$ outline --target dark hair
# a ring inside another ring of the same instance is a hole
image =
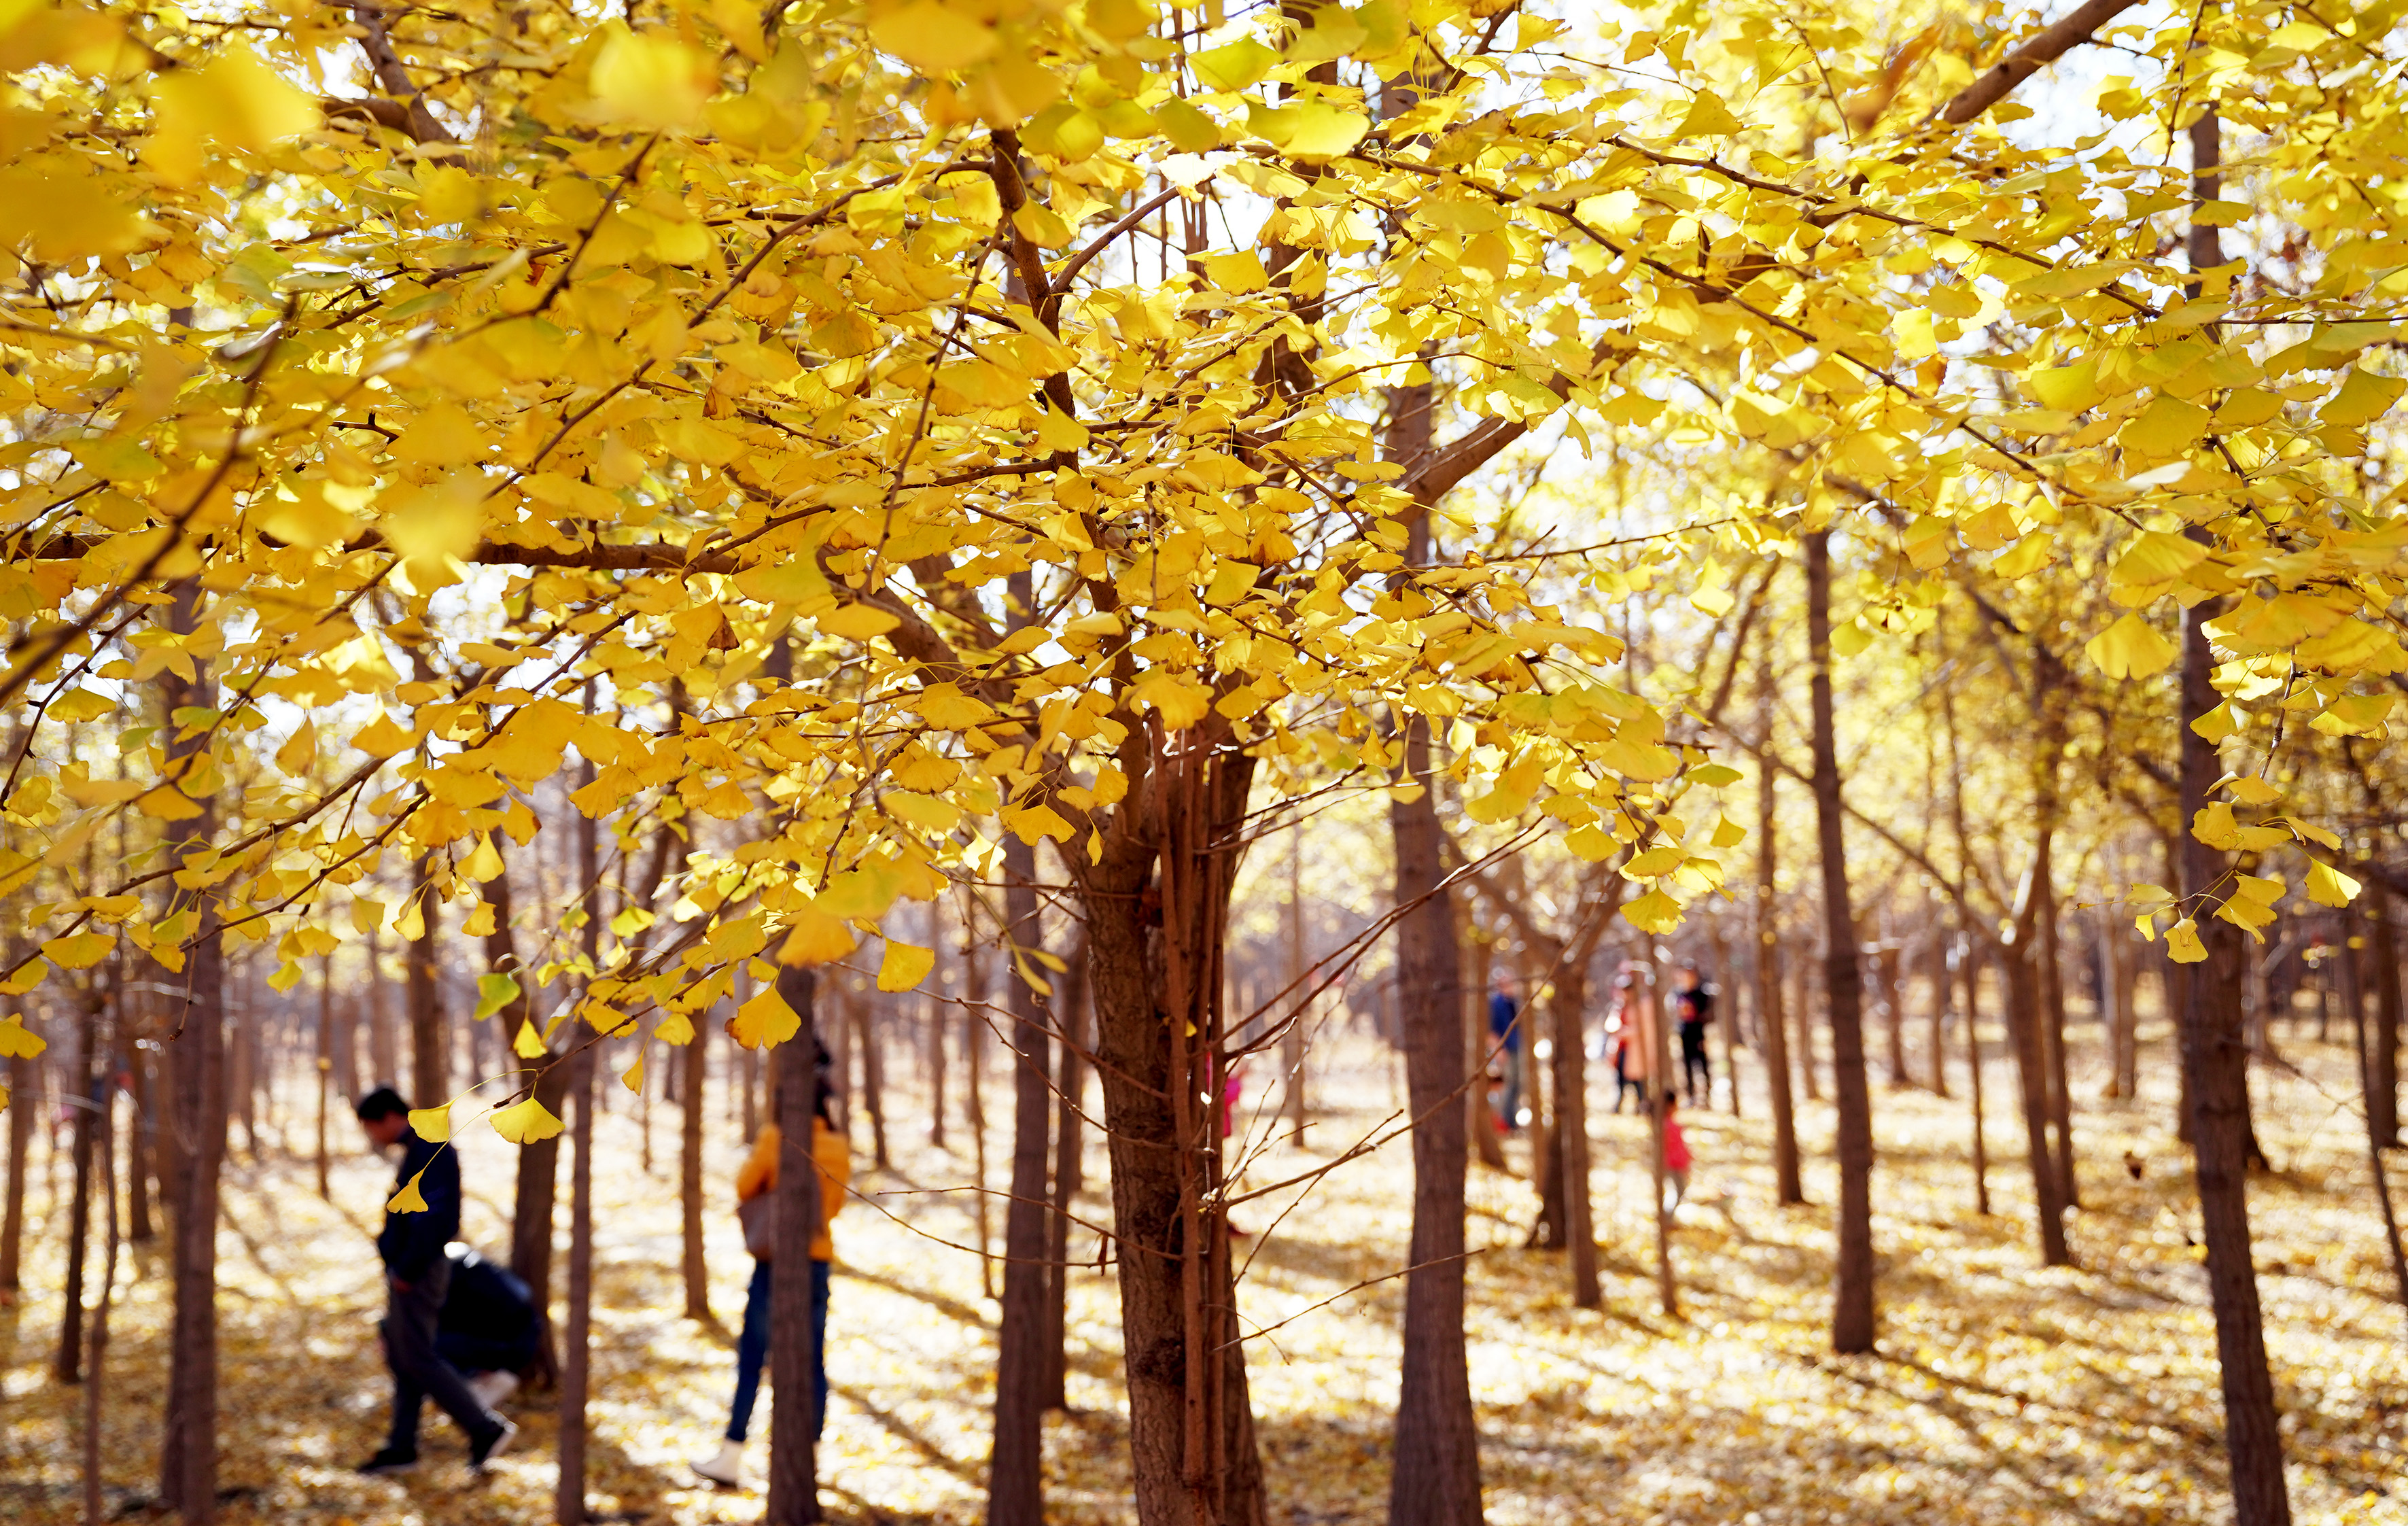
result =
[[[405,1115],[410,1110],[408,1101],[391,1086],[380,1086],[360,1099],[356,1106],[356,1116],[362,1122],[373,1122],[397,1115]]]

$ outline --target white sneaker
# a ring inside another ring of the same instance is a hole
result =
[[[740,1488],[742,1484],[741,1461],[744,1443],[724,1439],[720,1452],[712,1458],[692,1461],[691,1465],[695,1472],[705,1479],[726,1488]]]
[[[496,1370],[478,1374],[466,1380],[468,1389],[485,1409],[492,1413],[519,1389],[520,1381],[516,1375],[506,1370]]]

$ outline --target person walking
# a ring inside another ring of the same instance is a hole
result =
[[[1642,1113],[1647,1109],[1649,1091],[1647,1081],[1652,1066],[1652,1045],[1646,1027],[1646,1006],[1637,984],[1636,969],[1627,963],[1616,978],[1614,1001],[1606,1024],[1617,1085],[1613,1113],[1620,1115],[1626,1095],[1634,1096],[1633,1111]]]
[[[426,1141],[410,1127],[408,1103],[390,1087],[380,1087],[361,1099],[354,1110],[368,1138],[380,1149],[402,1146],[393,1202],[376,1244],[387,1275],[387,1311],[380,1329],[394,1385],[391,1430],[385,1446],[357,1470],[366,1475],[387,1475],[408,1471],[418,1462],[418,1432],[424,1400],[431,1398],[460,1427],[469,1443],[468,1466],[479,1473],[509,1447],[517,1426],[493,1414],[440,1353],[437,1333],[452,1272],[446,1246],[459,1233],[461,1184],[456,1154],[447,1145]]]
[[[1674,1001],[1679,1026],[1684,1083],[1690,1106],[1712,1105],[1712,1079],[1706,1042],[1707,1029],[1713,1015],[1713,997],[1695,967],[1684,966],[1678,971]],[[1701,1090],[1706,1101],[1699,1103]]]
[[[743,1219],[747,1249],[755,1258],[738,1348],[738,1374],[730,1420],[719,1453],[690,1464],[697,1475],[715,1484],[735,1489],[742,1483],[742,1457],[769,1346],[775,1225],[774,1209],[781,1136],[777,1124],[765,1123],[737,1179],[739,1218]],[[840,1206],[850,1180],[849,1146],[830,1117],[830,1054],[823,1044],[818,1051],[811,1083],[814,1087],[812,1159],[819,1177],[821,1213],[810,1250],[810,1306],[814,1391],[810,1432],[816,1442],[824,1428],[829,1389],[825,1362],[825,1340],[833,1249],[830,1222]],[[773,1098],[769,1116],[776,1117],[779,1110]]]
[[[1675,1113],[1675,1092],[1669,1088],[1663,1094],[1663,1145],[1666,1174],[1670,1199],[1668,1212],[1677,1211],[1684,1202],[1689,1183],[1692,1157]]]
[[[1500,969],[1497,973],[1488,1004],[1492,1045],[1504,1068],[1500,1126],[1507,1133],[1515,1130],[1521,1123],[1520,1097],[1522,1079],[1522,1029],[1512,973]]]

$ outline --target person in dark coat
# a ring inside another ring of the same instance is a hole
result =
[[[380,1329],[395,1386],[392,1427],[386,1445],[358,1470],[370,1475],[399,1473],[416,1466],[419,1424],[424,1399],[432,1398],[459,1426],[469,1440],[469,1466],[479,1471],[509,1447],[517,1427],[491,1413],[437,1349],[440,1317],[450,1287],[452,1265],[446,1248],[460,1228],[461,1189],[456,1153],[423,1138],[410,1127],[408,1103],[390,1087],[380,1087],[360,1101],[355,1111],[368,1137],[380,1149],[401,1145],[402,1157],[395,1179],[397,1207],[390,1204],[376,1244],[386,1272],[388,1304]]]

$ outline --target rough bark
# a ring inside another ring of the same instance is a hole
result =
[[[179,1510],[185,1526],[210,1526],[217,1515],[218,1338],[215,1300],[220,1179],[225,1144],[224,967],[217,903],[204,893],[189,901],[178,896],[176,908],[192,913],[196,929],[185,946],[181,1011],[174,1013],[167,1043],[177,1051],[169,1121],[178,1148],[177,1193],[172,1204],[174,1303],[161,1461],[160,1500]],[[196,663],[192,682],[169,672],[162,679],[165,713],[195,705],[214,706],[217,690],[205,664]],[[201,813],[183,822],[184,833],[170,843],[168,858],[179,865],[211,845],[218,826],[214,799],[203,799]],[[187,584],[172,604],[171,623],[180,632],[196,629],[197,599]],[[171,770],[199,749],[202,740],[177,738],[166,747]]]
[[[993,1526],[1043,1526],[1042,1417],[1046,1404],[1045,1338],[1049,1301],[1047,1200],[1050,1098],[1047,1071],[1051,1062],[1050,1013],[1032,982],[1040,978],[1041,942],[1034,846],[1012,835],[1004,841],[1004,946],[1008,953],[1005,1001],[1015,1056],[1010,1194],[1007,1204],[996,1384],[986,1520]]]
[[[1830,560],[1828,529],[1806,536],[1813,780],[1826,932],[1825,986],[1833,1046],[1833,1087],[1837,1109],[1837,1152],[1841,1176],[1832,1340],[1834,1350],[1843,1354],[1870,1352],[1875,1338],[1874,1262],[1870,1226],[1870,1191],[1873,1159],[1870,1094],[1865,1066],[1861,1006],[1861,978],[1847,876],[1834,715],[1830,652]]]
[[[105,1000],[96,978],[82,999],[77,1066],[70,1073],[77,1085],[71,1129],[72,1184],[59,1341],[52,1366],[53,1380],[64,1386],[81,1381],[84,1346],[84,1285],[90,1237],[93,1152],[95,1148],[93,1105],[100,1006]]]
[[[409,941],[405,952],[407,1005],[411,1049],[410,1101],[415,1107],[439,1106],[450,1099],[448,1053],[438,977],[439,901],[429,878],[433,865],[423,861],[416,902],[423,925],[420,935]]]
[[[1393,1526],[1460,1526],[1482,1519],[1478,1462],[1464,1332],[1466,1119],[1455,1095],[1466,1083],[1461,1035],[1462,979],[1452,900],[1442,890],[1442,831],[1437,815],[1427,722],[1418,714],[1406,717],[1402,740],[1406,779],[1423,787],[1412,800],[1391,799],[1390,822],[1395,843],[1398,992],[1412,1132],[1414,1191],[1405,1303],[1403,1374],[1396,1428],[1389,1519]],[[1423,551],[1408,560],[1426,558],[1426,529],[1418,532]]]
[[[800,1019],[799,1031],[780,1049],[781,1082],[776,1089],[776,1115],[781,1132],[777,1214],[777,1263],[781,1271],[772,1278],[771,1327],[781,1334],[770,1344],[769,1365],[773,1390],[766,1526],[807,1526],[821,1520],[813,1430],[815,1345],[810,1313],[810,1247],[822,1210],[819,1181],[811,1153],[815,1089],[813,1058],[816,1049],[815,973],[807,968],[784,967],[778,973],[777,991]]]
[[[695,1023],[694,1034],[683,1046],[681,1072],[681,1207],[685,1316],[708,1322],[711,1317],[704,1230],[704,1127],[710,1024]]]
[[[2214,659],[2205,625],[2221,611],[2222,599],[2205,597],[2184,611],[2180,703],[2176,728],[2180,742],[2178,822],[2182,877],[2176,888],[2194,915],[2208,958],[2192,968],[2179,1029],[2182,1064],[2188,1085],[2196,1175],[2216,1336],[2236,1526],[2286,1526],[2290,1519],[2276,1406],[2266,1350],[2246,1201],[2247,1056],[2238,999],[2247,959],[2240,928],[2207,914],[2207,898],[2218,893],[2230,867],[2225,856],[2185,829],[2208,804],[2221,769],[2220,750],[2193,728],[2219,701],[2212,682]],[[2204,205],[2220,195],[2220,121],[2211,108],[2189,129],[2196,201]],[[2223,264],[2216,226],[2195,219],[2188,234],[2190,267],[2200,272]]]
[[[1570,1252],[1568,1269],[1575,1307],[1593,1309],[1602,1306],[1598,1261],[1590,1187],[1592,1150],[1587,1128],[1585,1018],[1588,963],[1585,957],[1567,961],[1556,975],[1549,1001],[1553,1030],[1553,1124],[1560,1224],[1555,1227]]]
[[[1141,1526],[1257,1526],[1265,1516],[1242,1355],[1233,1326],[1226,1219],[1209,1197],[1220,1152],[1206,1131],[1206,1058],[1184,1034],[1191,1015],[1200,1034],[1211,1034],[1214,981],[1191,968],[1216,955],[1233,863],[1220,845],[1243,815],[1253,761],[1196,738],[1173,756],[1159,735],[1153,740],[1146,789],[1165,826],[1151,830],[1131,822],[1106,836],[1100,863],[1073,862],[1090,928],[1090,974],[1111,1173],[1135,1504]]]

